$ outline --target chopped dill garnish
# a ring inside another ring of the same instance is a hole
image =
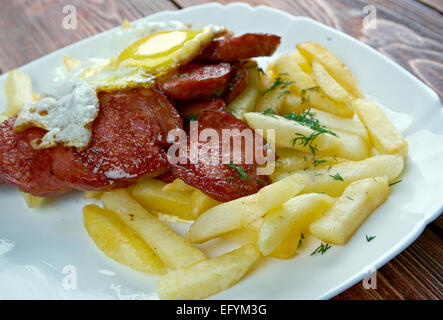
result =
[[[311,113],[310,108],[306,110],[301,114],[302,115],[293,113],[291,112],[283,117],[289,120],[295,121],[305,126],[309,127],[313,130],[322,133],[328,133],[332,135],[336,136],[336,133],[333,132],[325,127],[321,126],[318,120],[313,117],[315,116]]]
[[[315,132],[308,136],[308,137],[302,134],[297,134],[297,137],[292,140],[293,147],[297,142],[305,147],[308,146],[312,154],[315,156],[317,149],[315,145],[313,145],[313,141],[321,134],[326,133],[336,136],[336,134],[328,129],[320,125],[318,119],[315,119],[313,115],[310,111],[310,109],[308,109],[301,114],[290,113],[284,116],[284,118],[290,120],[295,121],[314,130]]]
[[[318,92],[320,88],[319,86],[316,86],[312,87],[304,89],[301,90],[301,95],[302,103],[305,103],[306,101],[306,93],[309,91],[316,91]]]
[[[294,81],[286,81],[281,78],[282,77],[277,77],[274,82],[273,85],[264,91],[260,92],[262,96],[263,96],[270,92],[274,90],[278,87],[282,87],[280,88],[285,89],[288,88],[292,83],[293,85]],[[285,91],[285,93],[289,93],[289,91]]]
[[[403,181],[401,180],[399,180],[397,181],[390,184],[389,183],[389,187],[390,187]]]
[[[241,168],[235,165],[234,165],[232,160],[229,161],[231,162],[223,164],[235,170],[237,174],[240,178],[241,179],[246,181],[249,182],[249,177],[247,173]]]
[[[375,236],[370,236],[366,235],[366,239],[368,243],[369,242],[375,238],[377,237]]]
[[[176,75],[181,78],[184,77],[188,77],[189,75],[189,73],[180,73]]]
[[[297,248],[298,249],[299,249],[304,239],[304,235],[305,234],[301,233]]]
[[[354,199],[348,196],[345,197],[348,198],[350,200],[354,201]]]
[[[221,97],[222,93],[223,95],[224,89],[225,88],[219,88],[221,89],[217,89],[213,91],[213,95],[218,98]]]
[[[317,254],[317,253],[321,253],[322,256],[327,250],[329,250],[332,246],[326,243],[326,245],[322,243],[321,244],[321,245],[314,250],[311,254],[311,256]]]
[[[340,174],[338,173],[334,174],[336,175],[328,175],[331,177],[335,179],[335,180],[344,181]]]
[[[264,115],[275,117],[275,113],[273,109],[269,108],[268,108],[261,113]]]
[[[327,162],[327,160],[314,160],[313,163],[314,167],[318,167],[316,166],[319,165],[319,164]]]
[[[256,178],[256,181],[261,184],[266,184],[267,183],[266,180],[265,180],[261,178]]]
[[[321,134],[321,132],[315,132],[317,133],[312,133],[310,136],[306,137],[305,135],[298,133],[296,138],[293,138],[291,142],[293,146],[298,142],[299,144],[304,146],[304,147],[308,146],[310,150],[314,157],[316,154],[317,149],[318,150],[316,146],[312,144],[317,137],[317,136]]]
[[[330,165],[327,170],[328,173],[331,169],[333,167]]]
[[[230,176],[231,177],[226,177],[225,180],[229,181],[234,179],[234,177]]]
[[[199,117],[199,115],[190,114],[186,116],[185,119],[187,121],[197,121]]]

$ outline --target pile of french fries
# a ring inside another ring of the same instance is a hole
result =
[[[365,100],[359,85],[348,67],[327,49],[317,43],[306,42],[298,45],[295,52],[283,55],[271,62],[265,72],[252,63],[248,65],[248,88],[228,106],[230,112],[254,129],[262,129],[275,131],[274,140],[278,157],[275,164],[275,171],[271,176],[273,183],[261,189],[258,193],[228,202],[220,203],[178,179],[169,184],[153,179],[144,180],[128,188],[106,192],[86,192],[84,198],[100,200],[104,207],[90,205],[83,208],[84,225],[97,247],[109,257],[138,271],[161,275],[157,282],[157,294],[162,299],[202,299],[228,288],[241,279],[258,258],[267,256],[282,259],[293,258],[302,247],[301,240],[309,233],[326,244],[345,245],[369,215],[387,199],[391,184],[397,182],[404,168],[409,145],[375,102]],[[21,73],[11,72],[5,85],[8,101],[7,117],[15,115],[23,102],[33,99],[31,84]],[[200,249],[193,246],[219,237],[239,244],[240,248],[209,260]],[[164,222],[191,223],[185,239],[174,231]],[[324,129],[295,120],[297,114]],[[36,206],[39,200],[29,195],[24,195],[31,206]],[[66,67],[70,67],[76,60],[64,58]]]

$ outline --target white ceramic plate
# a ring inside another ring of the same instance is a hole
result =
[[[212,297],[219,299],[327,299],[341,292],[362,279],[371,267],[379,268],[413,242],[428,224],[442,212],[443,167],[440,162],[443,157],[443,109],[436,93],[399,66],[366,45],[344,34],[304,17],[295,17],[280,11],[262,6],[254,8],[244,4],[225,5],[209,4],[172,12],[161,12],[143,19],[155,21],[179,20],[185,23],[210,24],[222,24],[240,34],[246,32],[261,32],[274,33],[282,36],[282,44],[276,54],[293,51],[296,43],[309,40],[319,42],[330,49],[347,64],[357,77],[365,94],[382,105],[390,118],[408,140],[410,147],[406,170],[400,183],[393,187],[392,193],[386,203],[369,218],[345,247],[334,246],[323,255],[309,255],[319,245],[319,241],[308,238],[301,254],[290,260],[263,259],[235,286]],[[0,299],[112,299],[157,298],[155,291],[156,277],[135,272],[108,259],[96,248],[83,227],[81,210],[86,201],[82,199],[82,194],[74,192],[53,201],[44,208],[37,210],[28,209],[16,189],[6,186],[0,186]],[[98,55],[103,40],[111,30],[52,53],[20,68],[32,77],[35,90],[42,93],[48,90],[47,85],[54,75],[53,70],[62,64],[61,55],[68,54],[83,59]],[[224,245],[219,241],[213,241],[201,247],[210,257],[233,247]],[[376,235],[375,239],[368,243],[364,235]],[[4,105],[5,97],[0,91],[0,105]],[[263,67],[269,59],[259,59]],[[0,84],[4,83],[5,75],[0,77]],[[69,289],[76,284],[76,289]]]

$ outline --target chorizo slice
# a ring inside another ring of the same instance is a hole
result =
[[[207,157],[205,153],[210,142],[200,142],[197,144],[199,155],[197,163],[192,163],[190,156],[191,147],[188,143],[187,150],[187,156],[186,163],[171,164],[172,172],[175,177],[181,179],[186,183],[199,189],[213,198],[219,201],[229,201],[255,193],[264,186],[270,183],[268,176],[261,176],[257,175],[257,164],[253,161],[248,164],[245,160],[245,154],[244,143],[242,143],[241,155],[242,163],[225,162],[222,145],[222,129],[238,129],[239,134],[244,130],[251,130],[243,121],[239,120],[229,113],[221,111],[208,110],[204,110],[199,117],[198,122],[198,126],[199,132],[205,129],[213,129],[219,134],[219,147],[215,150],[211,149],[210,151],[215,159]],[[229,156],[233,160],[233,148],[228,148]]]
[[[183,103],[177,106],[180,114],[180,115],[184,121],[197,120],[201,113],[205,110],[212,110],[225,111],[226,107],[225,101],[220,98],[219,99],[209,100],[196,100]]]
[[[19,133],[15,133],[13,129],[16,118],[11,118],[0,124],[0,180],[17,187],[22,191],[37,196],[55,196],[64,193],[70,189],[66,183],[55,176],[51,169],[51,159],[50,154],[53,149],[34,150],[30,144],[31,141],[42,138],[46,132],[38,128],[31,128]]]
[[[229,81],[231,72],[231,65],[228,63],[220,63],[218,64],[210,64],[206,65],[198,64],[188,64],[181,68],[178,73],[167,79],[160,82],[159,86],[167,96],[173,99],[180,100],[208,99],[221,97],[223,93],[224,93]]]
[[[241,36],[228,38],[219,40],[213,40],[197,59],[198,60],[210,62],[233,62],[244,59],[263,56],[269,56],[273,54],[280,44],[281,39],[278,35],[266,34],[247,33]]]
[[[167,137],[169,130],[183,127],[182,121],[177,111],[162,92],[154,88],[152,89],[134,89],[111,92],[100,92],[98,96],[100,104],[100,111],[92,126],[92,135],[91,142],[85,150],[78,150],[74,148],[66,148],[58,149],[53,161],[54,173],[77,189],[84,190],[98,190],[114,186],[116,182],[133,182],[142,177],[150,176],[154,177],[166,172],[169,168],[166,154],[163,148],[167,146]]]

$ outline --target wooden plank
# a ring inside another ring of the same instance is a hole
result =
[[[8,2],[8,5],[2,5],[0,12],[0,44],[0,68],[4,73],[58,49],[121,24],[123,19],[134,20],[162,10],[174,10],[178,9],[172,2],[163,0],[146,1],[142,0],[120,1],[116,0],[100,1],[63,0],[51,1],[16,0]],[[63,29],[63,19],[66,15],[62,10],[67,5],[75,6],[77,13],[77,23],[78,29]]]
[[[442,13],[443,13],[443,2],[440,0],[419,0],[419,1],[436,10]]]

